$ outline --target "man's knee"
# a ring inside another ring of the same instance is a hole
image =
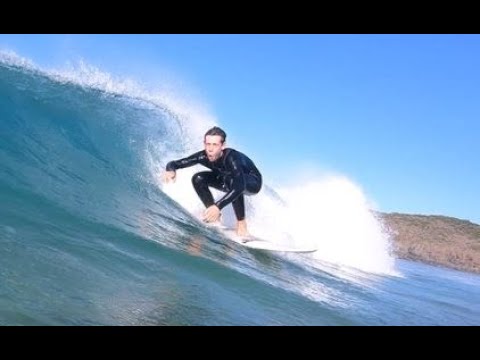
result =
[[[206,180],[204,174],[202,173],[197,173],[192,176],[192,184],[195,186],[201,185],[201,184],[205,183]]]
[[[245,195],[255,195],[259,193],[262,187],[262,181],[256,177],[252,176],[249,176],[247,179],[247,183]]]

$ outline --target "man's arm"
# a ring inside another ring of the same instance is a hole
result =
[[[166,171],[175,171],[178,169],[180,169],[192,166],[201,162],[201,160],[205,157],[204,152],[205,151],[200,151],[198,152],[193,154],[187,157],[177,160],[168,162],[166,166]]]
[[[162,175],[163,182],[167,183],[176,181],[176,170],[187,167],[192,166],[201,162],[205,157],[204,151],[200,151],[185,158],[173,161],[168,162],[166,166],[166,171]]]

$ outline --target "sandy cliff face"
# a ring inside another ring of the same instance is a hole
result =
[[[480,273],[480,226],[471,222],[450,217],[402,214],[396,213],[379,213],[378,215],[392,234],[395,255],[400,258],[423,262],[471,272]]]

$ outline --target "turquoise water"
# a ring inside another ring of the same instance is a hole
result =
[[[247,249],[230,241],[213,229],[206,228],[161,190],[152,175],[151,166],[145,154],[154,152],[160,168],[169,160],[172,152],[182,153],[182,143],[174,140],[184,131],[178,117],[165,106],[140,98],[112,93],[56,77],[28,66],[13,63],[3,59],[0,66],[0,325],[480,325],[480,276],[396,259],[394,274],[379,274],[320,260],[307,254],[282,254]]]

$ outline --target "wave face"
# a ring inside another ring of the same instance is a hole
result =
[[[320,250],[313,255],[265,253],[246,249],[230,241],[214,229],[204,227],[194,215],[203,209],[191,186],[190,177],[198,168],[180,170],[176,184],[164,186],[158,177],[168,161],[199,150],[205,130],[216,123],[212,117],[189,103],[170,94],[149,92],[133,82],[116,78],[84,63],[67,71],[44,70],[12,53],[0,54],[0,256],[2,260],[0,294],[0,324],[88,325],[93,324],[189,325],[246,324],[274,325],[279,324],[374,324],[412,321],[410,316],[385,319],[368,301],[382,279],[402,279],[389,250],[389,239],[372,213],[360,188],[345,177],[335,176],[314,179],[295,188],[275,189],[267,184],[260,194],[247,200],[250,230],[258,235],[289,245],[316,245]],[[233,225],[233,211],[227,206],[224,217],[227,224]],[[427,316],[416,323],[435,323],[441,320]],[[395,307],[396,301],[382,307]]]

